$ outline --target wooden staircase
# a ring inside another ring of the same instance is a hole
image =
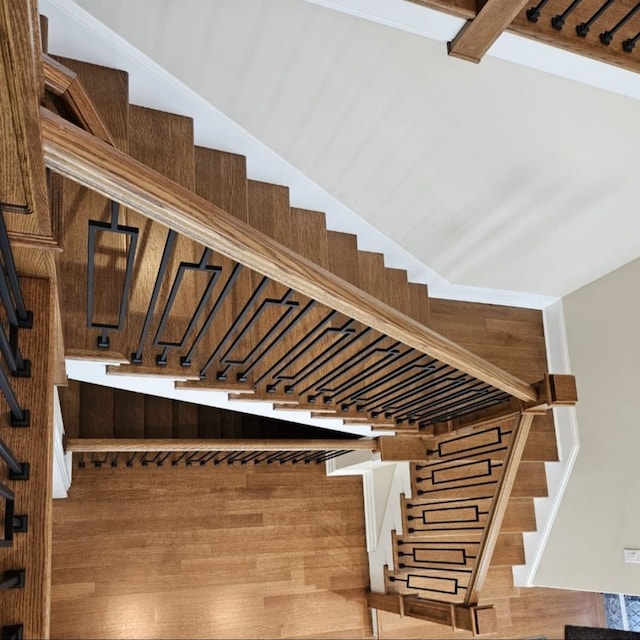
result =
[[[228,391],[232,400],[259,400],[340,418],[352,424],[367,424],[377,428],[417,432],[458,412],[468,412],[508,401],[508,394],[360,323],[132,211],[112,208],[107,199],[64,179],[59,192],[63,252],[59,265],[61,281],[71,283],[61,290],[65,347],[68,357],[115,361],[109,373],[170,376],[181,388]],[[126,77],[122,72],[66,59],[58,59],[81,79],[107,129],[116,131],[114,143],[136,159],[226,211],[239,220],[425,327],[430,324],[430,303],[426,286],[408,282],[406,272],[385,267],[383,255],[358,250],[355,236],[327,230],[323,214],[290,207],[287,187],[247,180],[244,157],[194,146],[191,119],[127,104]],[[87,224],[92,232],[92,269],[87,269]],[[452,401],[428,402],[443,395]]]
[[[551,406],[575,402],[571,376],[547,376],[539,317],[533,334],[518,333],[519,313],[480,305],[429,299],[426,286],[408,282],[406,271],[386,267],[383,255],[359,250],[355,236],[326,229],[324,213],[292,207],[287,187],[248,179],[245,157],[195,146],[190,118],[129,104],[127,73],[27,50],[34,59],[23,76],[30,82],[24,95],[11,95],[12,110],[28,109],[37,132],[28,149],[40,150],[49,170],[47,195],[36,192],[35,227],[13,221],[9,228],[20,276],[48,277],[52,288],[34,286],[41,317],[53,317],[51,336],[42,336],[47,365],[36,369],[41,390],[33,406],[48,407],[54,381],[65,384],[62,358],[110,363],[107,373],[169,378],[177,387],[200,391],[204,399],[212,390],[225,391],[231,400],[270,402],[283,411],[293,408],[311,411],[320,426],[326,416],[396,434],[367,441],[336,437],[331,452],[320,442],[303,462],[320,462],[349,448],[379,451],[384,460],[412,460],[413,498],[403,500],[403,533],[394,536],[395,567],[387,576],[387,592],[370,606],[441,622],[446,621],[477,634],[490,627],[490,607],[479,604],[480,590],[489,574],[499,576],[498,589],[481,590],[483,599],[514,589],[509,567],[522,561],[522,532],[534,528],[533,497],[544,494],[544,462],[557,458]],[[71,450],[91,452],[90,461],[99,466],[108,458],[93,457],[119,442],[121,450],[144,453],[136,459],[144,467],[146,451],[258,451],[246,440],[260,437],[265,453],[279,449],[272,435],[306,441],[276,461],[294,464],[306,443],[323,439],[306,427],[279,424],[199,405],[73,382],[60,392]],[[47,541],[50,486],[39,493],[37,532]],[[34,636],[47,636],[47,593],[42,596],[43,606]],[[47,549],[40,549],[39,592],[46,583]],[[46,476],[51,458],[44,443],[32,459],[48,458],[37,473]],[[253,465],[271,456],[237,458]],[[50,441],[50,424],[38,435]],[[15,171],[32,172],[29,163]],[[14,609],[23,613],[27,599]],[[201,461],[222,460],[207,454]]]

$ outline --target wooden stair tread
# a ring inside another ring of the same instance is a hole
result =
[[[510,498],[504,518],[501,531],[504,532],[519,532],[536,531],[536,519],[533,498]]]
[[[525,564],[525,554],[523,538],[521,533],[515,532],[501,532],[498,537],[495,549],[492,557],[491,566],[508,566],[521,565]]]
[[[197,194],[243,222],[248,222],[248,205],[246,159],[244,156],[197,146],[194,150],[195,174],[195,190]]]

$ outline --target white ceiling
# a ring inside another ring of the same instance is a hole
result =
[[[495,58],[475,65],[447,57],[442,43],[298,0],[77,0],[79,4],[401,246],[452,283],[562,297],[640,255],[640,217],[635,210],[638,199],[636,159],[640,146],[639,101]]]

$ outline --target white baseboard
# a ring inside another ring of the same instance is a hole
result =
[[[518,586],[535,586],[535,576],[548,538],[576,459],[580,445],[576,411],[574,407],[563,407],[553,409],[556,432],[559,462],[546,462],[545,467],[547,479],[548,498],[534,498],[537,528],[537,532],[527,532],[523,534],[525,549],[526,565],[513,566],[514,583]],[[558,301],[543,310],[543,315],[549,372],[554,373],[570,373],[570,365],[562,301]]]
[[[64,427],[57,389],[58,388],[54,387],[53,402],[53,489],[52,493],[54,499],[62,499],[67,497],[67,493],[72,481],[72,454],[66,454],[63,447]]]

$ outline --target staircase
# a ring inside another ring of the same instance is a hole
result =
[[[230,400],[272,402],[277,409],[305,409],[318,418],[329,415],[350,424],[417,433],[453,417],[508,402],[510,396],[497,385],[481,380],[291,289],[130,210],[126,210],[76,184],[63,180],[57,193],[62,221],[60,280],[71,284],[61,290],[66,357],[113,361],[107,373],[174,378],[177,388],[206,393],[212,390],[228,392]],[[430,303],[425,286],[408,282],[405,271],[385,267],[382,255],[358,250],[355,236],[326,230],[323,214],[290,207],[287,188],[247,179],[244,157],[193,146],[193,125],[188,118],[127,104],[126,78],[122,72],[70,60],[58,60],[82,80],[115,144],[134,158],[194,193],[365,294],[425,327],[430,324]]]
[[[46,353],[104,366],[113,386],[70,383],[60,393],[70,451],[80,452],[77,465],[117,466],[121,450],[133,452],[126,465],[201,464],[319,463],[351,450],[379,451],[383,461],[411,461],[412,497],[402,498],[402,530],[392,534],[393,564],[386,574],[386,593],[370,606],[441,623],[446,620],[476,634],[491,626],[486,607],[478,605],[481,587],[483,600],[514,589],[509,567],[523,562],[522,532],[535,528],[533,497],[545,494],[544,462],[556,459],[555,433],[549,407],[575,401],[569,376],[547,376],[539,316],[530,334],[524,312],[430,299],[425,285],[408,282],[406,271],[386,267],[382,254],[359,250],[355,236],[326,229],[324,213],[291,207],[287,187],[249,179],[244,156],[195,146],[190,118],[129,104],[126,72],[44,54],[45,95],[39,120],[49,174],[50,229],[37,236],[10,226],[12,242],[27,243],[31,253],[18,253],[20,275],[39,269],[43,253],[52,286],[53,343]],[[308,411],[319,430],[208,407],[212,392],[224,392],[232,403],[269,403],[283,417],[293,409]],[[190,404],[115,388],[118,376],[167,381],[200,397]],[[356,440],[323,427],[327,417],[381,437],[377,440]],[[63,360],[52,357],[51,381],[64,382]],[[502,591],[482,588],[498,575]],[[110,179],[100,172],[99,161],[110,167]],[[173,457],[146,456],[155,450]]]

